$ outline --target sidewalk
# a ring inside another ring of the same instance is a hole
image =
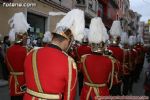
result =
[[[8,81],[0,79],[0,87],[7,86],[8,85]]]
[[[9,91],[8,85],[4,85],[6,86],[0,86],[0,100],[10,100]]]

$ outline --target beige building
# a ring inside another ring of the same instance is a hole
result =
[[[12,17],[14,13],[21,12],[22,12],[27,16],[27,20],[31,27],[33,27],[29,30],[29,34],[30,33],[33,35],[41,33],[45,33],[45,31],[53,31],[55,29],[56,23],[63,17],[61,16],[54,16],[56,17],[49,16],[49,12],[52,11],[57,12],[61,11],[63,12],[67,12],[70,10],[67,8],[63,7],[56,3],[53,4],[53,2],[47,2],[43,0],[13,0],[13,3],[28,3],[35,4],[35,6],[31,7],[7,7],[7,5],[4,6],[3,2],[0,3],[0,24],[0,32],[3,36],[8,34],[10,29],[9,25],[8,24],[8,20]],[[51,6],[52,5],[54,6]]]
[[[123,31],[129,32],[128,31],[128,22],[129,24],[128,18],[128,14],[130,6],[130,4],[129,0],[117,0],[118,2],[119,8],[117,12],[118,18],[119,19],[120,19]]]
[[[7,35],[9,34],[10,28],[8,24],[8,20],[12,17],[14,13],[21,12],[22,12],[26,15],[28,23],[29,23],[31,27],[29,31],[28,32],[32,37],[36,38],[43,35],[42,34],[46,31],[50,31],[52,32],[55,28],[56,24],[63,16],[64,15],[58,16],[51,16],[50,17],[49,12],[65,12],[65,13],[74,8],[79,8],[85,11],[85,13],[86,25],[88,26],[91,18],[97,16],[98,2],[97,0],[85,0],[85,2],[82,2],[84,0],[6,0],[8,1],[8,3],[4,2],[5,0],[0,0],[0,34],[2,34],[2,36]],[[24,4],[26,3],[30,5],[30,7],[23,7],[19,7],[18,5],[14,7],[13,5],[8,5],[11,3]],[[79,1],[81,2],[77,2],[78,1]],[[4,4],[5,3],[7,4]]]

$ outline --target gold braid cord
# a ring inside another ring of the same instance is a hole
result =
[[[42,93],[43,93],[43,90],[41,86],[40,80],[38,75],[37,64],[37,54],[38,50],[36,50],[33,52],[32,59],[33,70],[35,82],[37,86],[39,92]]]
[[[71,58],[67,53],[63,52],[68,58],[68,87],[67,96],[67,100],[70,100],[71,91],[72,91],[76,84],[77,80],[77,67],[73,59],[72,60],[72,56]],[[75,82],[73,84],[73,86],[71,82],[72,82],[72,70],[75,69],[76,71],[76,75]],[[72,86],[72,88],[70,87]]]
[[[115,65],[116,59],[110,56],[106,55],[103,55],[109,58],[111,60],[112,64],[112,68],[111,77],[111,81],[110,85],[109,90],[112,88],[114,75]]]
[[[88,55],[91,55],[89,54],[85,55],[83,55],[81,59],[81,61],[83,64],[83,68],[86,76],[88,80],[91,84],[94,84],[89,75],[86,68],[85,61]],[[86,100],[88,100],[90,95],[91,90],[93,89],[97,97],[98,95],[99,97],[99,92],[98,88],[94,86],[95,87],[90,87],[88,93],[86,97]]]
[[[9,66],[11,71],[10,74],[11,75],[14,77],[15,83],[15,93],[17,94],[21,94],[26,92],[24,91],[18,92],[17,90],[17,86],[19,86],[20,85],[17,78],[18,75],[23,75],[25,73],[21,72],[14,72],[14,70],[10,63],[9,63],[7,55],[6,56],[6,60],[8,64],[8,66]],[[11,81],[10,80],[10,82],[11,82]]]

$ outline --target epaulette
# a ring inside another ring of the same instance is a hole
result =
[[[70,58],[70,60],[73,64],[73,68],[76,69],[77,69],[77,66],[73,58],[66,53],[67,52],[62,51],[62,53],[66,55],[68,58],[69,60]]]
[[[27,51],[27,55],[28,55],[33,51],[35,50],[33,49],[31,49],[28,53]]]
[[[27,55],[31,53],[33,51],[37,49],[43,48],[41,47],[37,47],[39,48],[34,48],[30,49],[30,50],[27,54]]]
[[[67,56],[69,56],[66,52],[62,51],[62,53],[63,53]]]
[[[69,57],[74,60],[71,56],[69,56],[66,52],[62,51],[62,53],[66,55],[68,57]]]
[[[105,56],[116,62],[116,58],[114,58],[114,57],[110,55],[104,55],[106,54],[102,55]]]

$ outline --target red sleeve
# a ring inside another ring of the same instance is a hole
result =
[[[70,75],[68,70],[68,76],[66,78],[66,83],[64,95],[64,100],[75,100],[77,85],[77,68],[75,62],[73,61],[71,65],[72,66],[71,69],[72,67],[71,74],[72,72],[71,76],[71,80],[70,82],[69,77]]]

